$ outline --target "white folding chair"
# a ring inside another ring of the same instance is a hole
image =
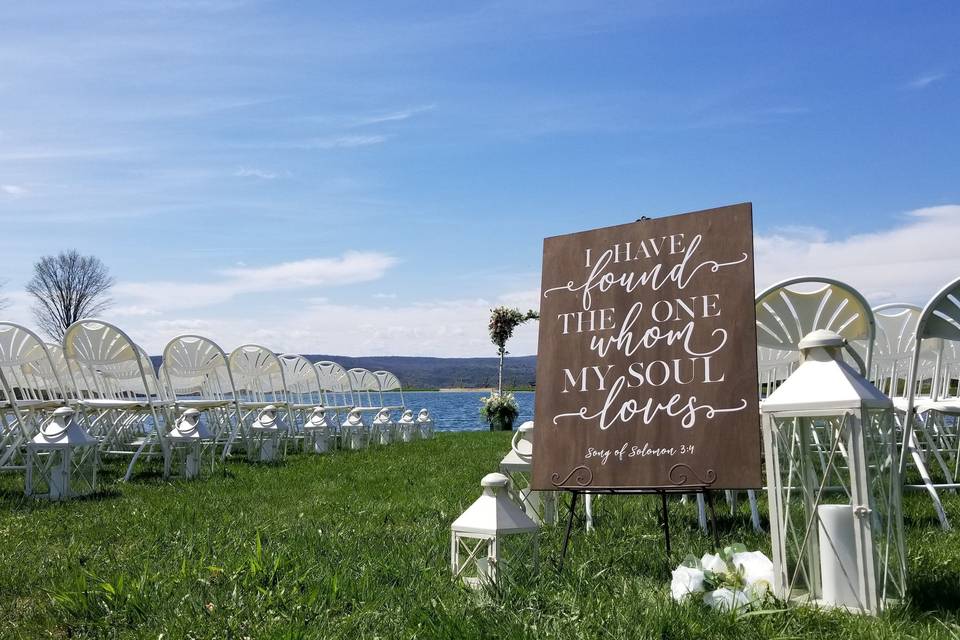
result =
[[[373,373],[363,368],[352,368],[347,371],[348,378],[357,404],[351,412],[359,414],[363,421],[363,425],[367,432],[367,444],[378,441],[377,428],[373,421],[374,417],[383,407],[383,401],[379,381]]]
[[[354,395],[346,369],[337,363],[330,361],[318,361],[314,365],[318,375],[322,396],[323,403],[327,411],[333,411],[335,425],[338,429],[348,412],[356,406]]]
[[[908,418],[904,427],[900,461],[901,476],[909,459],[917,460],[916,452],[918,441],[914,432],[919,431],[928,448],[928,452],[936,458],[946,476],[946,482],[933,484],[933,488],[955,490],[960,484],[955,481],[957,468],[951,473],[942,458],[944,453],[955,456],[955,464],[960,464],[960,451],[956,450],[958,441],[957,432],[960,416],[960,400],[957,396],[957,369],[960,364],[958,345],[960,341],[960,278],[938,291],[924,308],[917,322],[908,384],[909,394],[905,413]],[[921,363],[927,350],[923,348],[923,341],[931,341],[933,352],[933,365],[929,380],[924,380]],[[950,525],[945,513],[937,508],[942,528],[949,529]],[[935,506],[941,507],[937,498],[933,495]],[[924,390],[928,391],[927,398],[922,397]]]
[[[902,439],[907,443],[910,459],[920,475],[922,484],[916,485],[905,483],[904,488],[926,490],[933,501],[941,526],[950,526],[945,511],[928,468],[931,455],[935,458],[948,481],[952,481],[951,474],[938,449],[934,444],[925,428],[916,424],[915,415],[907,412],[910,394],[910,374],[914,350],[917,346],[916,333],[922,310],[914,305],[898,303],[880,305],[874,309],[877,330],[871,379],[878,388],[890,397],[894,405],[897,425]],[[927,340],[921,343],[921,378],[933,378],[933,362],[941,340]],[[915,424],[909,433],[905,432],[908,415]],[[921,443],[917,436],[918,432],[926,442]]]
[[[402,386],[396,375],[387,371],[382,370],[373,372],[373,374],[377,379],[379,385],[381,396],[381,400],[384,404],[383,408],[403,412],[406,408]],[[396,403],[396,395],[399,395],[399,404]]]
[[[304,426],[310,418],[314,409],[323,404],[323,399],[318,372],[311,362],[301,355],[291,354],[284,354],[279,357],[284,372],[293,423],[294,437],[302,441],[305,435]]]
[[[291,436],[294,422],[289,402],[284,368],[276,354],[263,346],[249,344],[240,346],[230,353],[228,363],[237,392],[243,421],[249,434],[247,452],[250,459],[261,460],[274,459],[276,454],[285,455],[288,441]]]
[[[173,422],[168,413],[173,405],[163,395],[152,364],[146,353],[133,342],[127,334],[115,326],[99,319],[82,319],[68,327],[64,339],[64,355],[78,389],[85,389],[84,397],[78,397],[74,403],[90,434],[98,439],[102,455],[131,457],[124,479],[129,480],[140,457],[162,457],[165,470],[169,463],[169,449],[165,432]]]
[[[197,335],[187,334],[173,338],[164,349],[160,376],[178,413],[191,409],[201,411],[201,418],[210,427],[215,446],[219,448],[221,461],[229,455],[236,442],[244,443],[246,434],[243,429],[242,412],[226,353],[213,340]]]
[[[873,313],[865,298],[851,286],[831,278],[816,276],[804,276],[789,279],[773,285],[758,295],[755,302],[758,350],[758,362],[762,363],[760,385],[761,398],[772,390],[789,375],[799,358],[799,341],[814,330],[832,330],[847,340],[853,350],[845,354],[866,377],[871,370],[876,329]],[[819,443],[828,441],[825,433],[818,433],[814,428],[812,445],[817,449],[822,464],[826,463],[824,456],[826,449]],[[759,517],[754,491],[749,491],[754,529],[759,529]],[[772,369],[774,378],[768,377]]]
[[[53,411],[67,404],[67,393],[56,370],[48,347],[35,333],[23,326],[10,322],[0,322],[0,470],[22,470],[25,466],[26,445]]]

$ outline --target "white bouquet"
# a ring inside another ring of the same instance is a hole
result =
[[[706,554],[699,560],[690,555],[672,572],[671,593],[675,601],[682,602],[694,597],[701,597],[703,602],[713,609],[731,611],[762,605],[768,598],[774,577],[772,561],[760,551],[749,552],[743,544],[736,544],[724,548],[720,554]]]

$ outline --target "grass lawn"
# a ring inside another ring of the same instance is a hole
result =
[[[117,638],[595,638],[855,638],[960,637],[960,533],[939,531],[927,498],[909,495],[906,504],[911,600],[878,619],[797,609],[741,617],[711,612],[697,604],[677,605],[669,599],[654,497],[598,498],[598,528],[593,534],[576,533],[563,575],[553,569],[562,536],[561,526],[541,530],[541,572],[535,586],[516,586],[495,600],[475,597],[454,583],[449,574],[449,524],[479,493],[479,478],[494,469],[509,446],[509,433],[439,434],[434,440],[321,456],[296,455],[277,467],[232,462],[208,482],[168,483],[144,473],[127,485],[106,484],[102,497],[65,504],[35,503],[22,498],[22,476],[0,476],[0,636],[26,638],[64,637]],[[671,514],[676,557],[711,550],[711,538],[697,531],[694,506],[674,503]],[[722,539],[769,551],[769,539],[752,533],[745,507],[732,518],[721,508]],[[949,513],[960,515],[960,498],[951,494],[945,497]]]

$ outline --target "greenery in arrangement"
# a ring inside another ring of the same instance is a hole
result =
[[[712,536],[698,530],[695,503],[671,502],[670,520],[676,559],[669,563],[663,554],[657,497],[602,497],[594,502],[597,528],[589,534],[576,529],[562,574],[555,571],[564,527],[543,527],[539,534],[541,569],[534,584],[506,588],[499,599],[482,599],[453,581],[449,570],[450,523],[480,495],[479,479],[496,468],[510,444],[508,433],[441,434],[431,440],[321,456],[297,454],[278,466],[230,462],[208,481],[167,483],[152,474],[122,485],[110,482],[123,471],[119,463],[104,470],[105,491],[95,498],[62,504],[35,503],[22,497],[22,475],[0,475],[0,638],[322,639],[589,638],[750,640],[772,638],[848,639],[957,638],[960,633],[960,531],[940,531],[926,495],[905,495],[905,517],[911,590],[909,601],[877,618],[771,604],[769,609],[747,613],[713,611],[696,602],[675,603],[669,585],[669,572],[685,554],[713,553]],[[769,553],[769,534],[753,532],[744,500],[736,513],[718,512],[721,539]],[[960,513],[960,495],[943,493],[947,510]]]
[[[498,395],[503,393],[503,370],[504,358],[507,353],[506,344],[516,328],[525,322],[531,320],[539,319],[539,313],[533,310],[522,312],[518,309],[502,306],[492,309],[488,327],[491,340],[498,350],[499,363],[498,374]]]
[[[511,431],[516,418],[519,414],[519,407],[513,394],[509,393],[504,394],[495,392],[489,396],[481,398],[480,416],[489,424],[491,431]]]

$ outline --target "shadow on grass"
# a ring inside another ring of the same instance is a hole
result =
[[[908,593],[912,609],[925,612],[943,612],[956,614],[960,612],[960,583],[953,574],[933,578],[923,574],[910,576]]]
[[[119,499],[123,494],[118,488],[111,486],[99,489],[93,493],[58,501],[25,496],[23,492],[8,488],[0,489],[0,508],[24,512],[36,511],[55,507],[61,505],[73,503],[98,502]]]

